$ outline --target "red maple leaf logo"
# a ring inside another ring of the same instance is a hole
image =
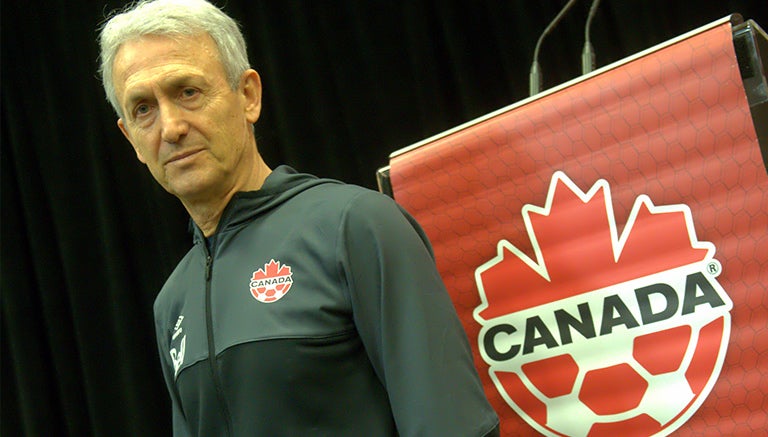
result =
[[[253,273],[253,280],[257,280],[279,276],[286,276],[291,275],[291,268],[285,265],[281,266],[280,263],[273,259],[267,264],[265,264],[264,268],[258,270]]]
[[[634,279],[704,260],[714,253],[714,244],[697,241],[689,208],[685,205],[654,206],[648,196],[642,195],[637,198],[621,236],[618,236],[607,180],[600,180],[587,192],[582,192],[563,172],[558,171],[553,176],[544,208],[531,205],[523,206],[522,213],[535,255],[535,261],[505,240],[499,242],[497,256],[476,270],[476,278],[483,303],[477,308],[476,317],[487,320],[550,302],[563,299]],[[515,295],[515,299],[509,299],[510,293]]]
[[[282,298],[288,291],[293,283],[291,266],[281,265],[279,261],[272,259],[269,263],[265,264],[264,268],[254,271],[250,283],[250,291],[252,296],[257,300],[264,303],[274,302]]]
[[[507,241],[498,242],[497,255],[474,272],[481,300],[473,315],[482,326],[478,339],[480,353],[487,364],[490,377],[505,401],[530,425],[546,435],[616,435],[629,428],[641,435],[656,434],[663,429],[675,429],[690,418],[707,396],[721,369],[728,340],[732,302],[714,278],[719,274],[721,265],[714,258],[715,245],[697,240],[689,207],[685,205],[655,206],[646,195],[639,195],[619,236],[607,181],[600,180],[584,193],[563,173],[554,173],[544,207],[525,205],[521,210],[534,259]]]

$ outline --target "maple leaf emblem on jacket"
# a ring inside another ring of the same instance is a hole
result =
[[[291,267],[271,258],[270,262],[265,264],[264,267],[254,271],[250,280],[250,291],[252,296],[261,303],[273,303],[285,296],[291,287],[293,282],[293,275]]]

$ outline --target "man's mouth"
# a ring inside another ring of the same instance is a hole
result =
[[[202,149],[195,149],[175,154],[165,162],[166,164],[179,163],[193,156],[202,151]]]

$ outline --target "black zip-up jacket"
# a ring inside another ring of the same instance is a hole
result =
[[[298,173],[288,167],[279,167],[269,175],[260,191],[237,193],[224,211],[216,233],[206,240],[195,226],[194,246],[178,264],[156,299],[154,307],[159,354],[173,407],[174,436],[220,436],[475,436],[498,435],[498,419],[486,399],[472,359],[468,341],[432,259],[430,246],[418,225],[390,199],[374,191]]]

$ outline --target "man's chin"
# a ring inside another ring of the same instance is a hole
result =
[[[212,184],[208,183],[204,180],[200,179],[196,179],[188,181],[180,181],[178,180],[165,187],[168,192],[178,198],[183,202],[194,202],[196,203],[204,200],[208,200],[212,198]]]

